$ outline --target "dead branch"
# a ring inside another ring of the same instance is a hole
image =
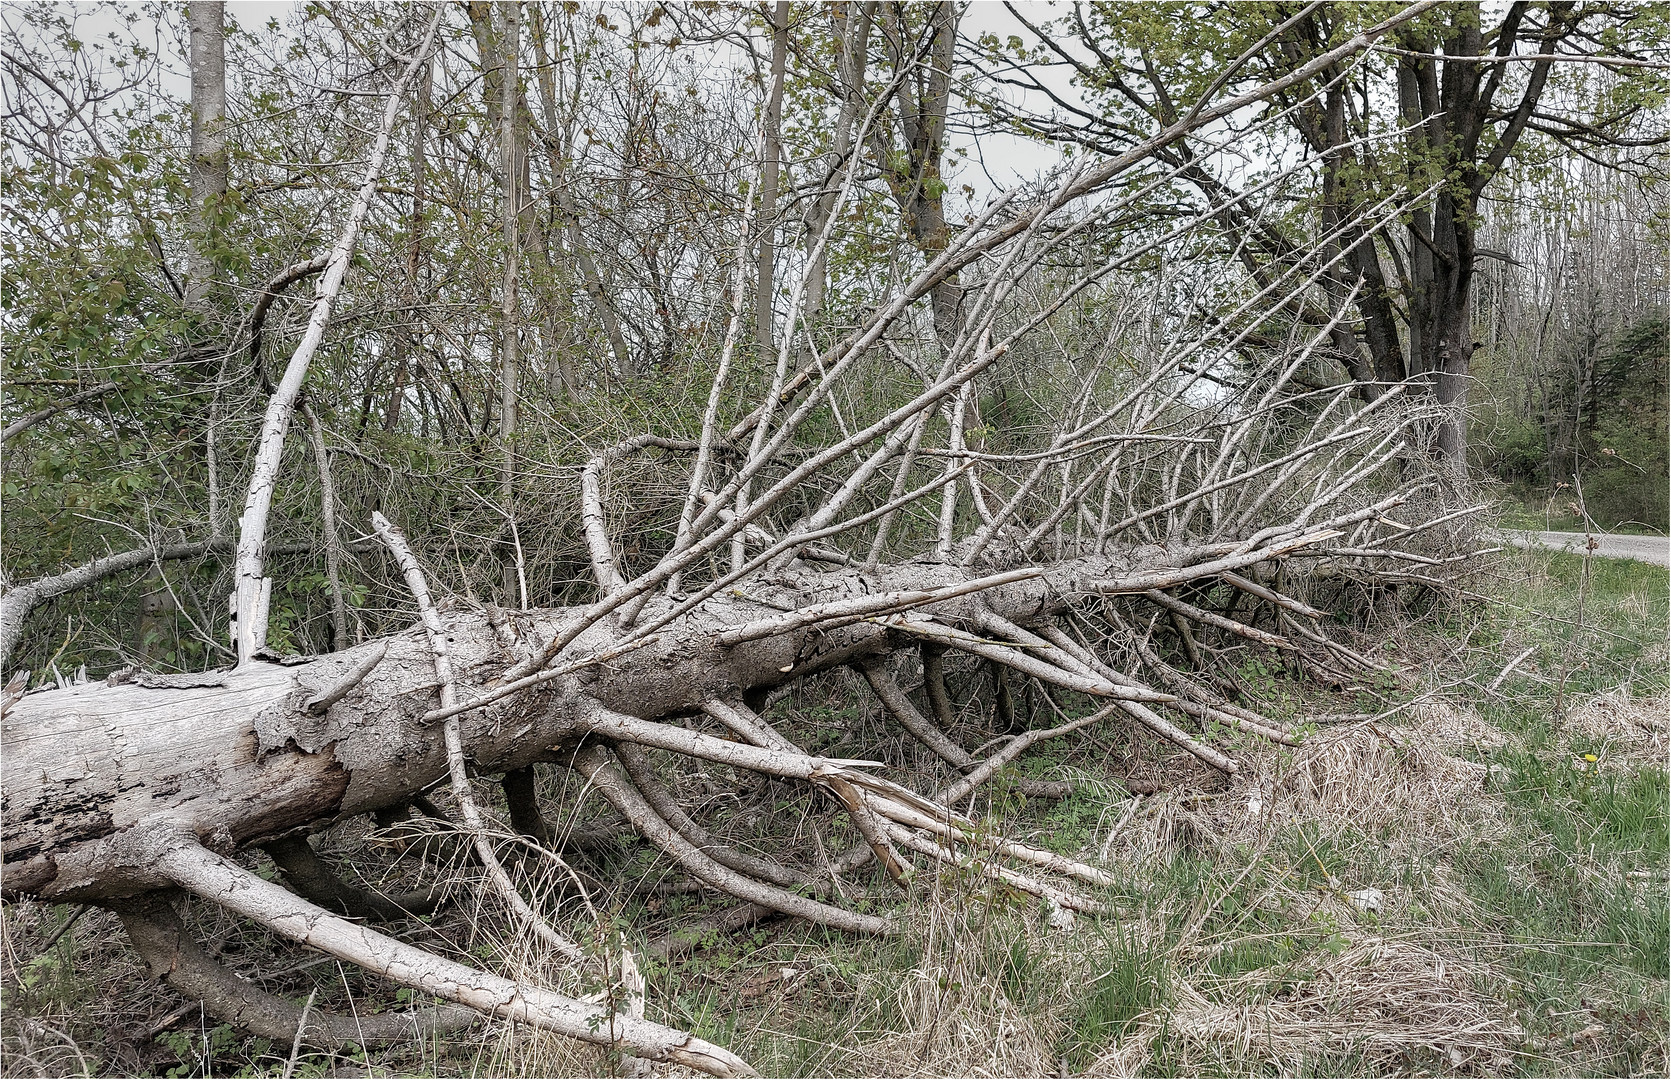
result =
[[[345,698],[369,675],[386,656],[388,647],[386,642],[381,642],[345,673],[340,679],[309,700],[304,707],[311,715],[322,716],[329,711],[330,707]]]
[[[891,715],[914,737],[943,760],[960,771],[966,772],[976,769],[981,763],[920,713],[881,664],[872,663],[861,666],[861,670],[872,689]],[[1016,789],[1026,795],[1044,798],[1064,798],[1072,793],[1072,784],[1063,782],[1043,782],[1026,778],[1017,778],[1014,782]]]
[[[862,934],[892,934],[897,928],[887,919],[846,911],[747,877],[723,865],[686,840],[662,818],[617,768],[608,751],[597,744],[583,748],[574,758],[574,765],[647,840],[666,851],[690,874],[737,898],[823,925]]]
[[[415,54],[392,89],[366,168],[366,173],[333,250],[318,291],[306,330],[268,404],[239,528],[233,602],[238,661],[245,664],[266,641],[266,601],[272,586],[263,573],[267,520],[276,484],[286,435],[313,356],[321,344],[380,177],[392,133],[407,88],[429,59],[431,44],[443,13],[438,8]]]
[[[465,830],[471,835],[477,855],[498,892],[536,936],[570,960],[579,963],[585,956],[579,946],[557,931],[526,902],[496,857],[480,808],[476,802],[468,774],[458,720],[453,716],[442,723],[453,795],[465,819]],[[430,599],[426,580],[402,534],[379,513],[373,512],[373,528],[393,553],[416,603],[429,643],[443,710],[452,706],[456,698],[446,631]]]
[[[715,1076],[750,1076],[754,1071],[728,1051],[681,1032],[468,968],[336,917],[201,847],[170,837],[158,842],[155,864],[160,873],[181,887],[241,915],[274,932],[431,995],[489,1014],[604,1046],[625,1046],[638,1056],[687,1066]]]
[[[356,918],[388,922],[428,914],[437,909],[446,895],[443,887],[390,896],[349,885],[333,872],[304,836],[292,835],[261,845],[298,893],[317,904]]]
[[[289,1000],[263,991],[219,964],[190,936],[170,900],[153,892],[112,905],[153,979],[163,979],[188,999],[201,1000],[210,1013],[253,1034],[273,1039],[299,1039],[316,1046],[333,1047],[396,1042],[462,1031],[479,1023],[482,1014],[472,1009],[449,1006],[404,1012],[345,1016],[318,1010],[304,1011]]]
[[[54,403],[11,422],[0,433],[0,443],[4,443],[60,413],[88,401],[97,399],[117,389],[119,384],[113,381],[107,381],[71,394]]]
[[[614,748],[615,755],[644,799],[657,814],[696,849],[727,868],[772,884],[791,888],[801,883],[796,872],[773,862],[748,855],[720,842],[710,833],[687,815],[657,778],[643,753],[630,743],[619,743]]]
[[[1159,606],[1202,625],[1214,627],[1244,638],[1274,647],[1295,652],[1298,647],[1286,638],[1263,631],[1244,623],[1209,612],[1157,590],[1145,590],[1143,594],[1145,598]]]

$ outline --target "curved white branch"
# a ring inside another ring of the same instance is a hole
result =
[[[234,574],[233,617],[238,663],[244,664],[265,644],[266,612],[262,597],[271,587],[263,582],[266,528],[288,429],[312,359],[322,341],[378,183],[404,95],[416,74],[428,63],[434,34],[446,9],[438,6],[418,49],[390,95],[364,177],[318,289],[307,328],[269,402],[262,426],[262,433],[240,522]]]

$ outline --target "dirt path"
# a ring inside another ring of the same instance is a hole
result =
[[[1594,534],[1598,545],[1595,552],[1599,556],[1614,558],[1628,558],[1664,566],[1671,566],[1671,541],[1663,537],[1628,535]],[[1556,532],[1513,530],[1503,530],[1502,537],[1509,543],[1522,547],[1543,546],[1581,554],[1584,550],[1585,534],[1577,532]]]

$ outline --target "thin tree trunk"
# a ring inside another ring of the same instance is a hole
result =
[[[500,129],[500,162],[502,177],[502,233],[505,250],[501,297],[501,361],[499,435],[502,456],[499,495],[502,512],[514,515],[515,457],[513,442],[518,423],[518,399],[520,316],[518,300],[520,187],[522,149],[518,144],[519,59],[521,15],[520,1],[499,5],[504,21],[498,37],[501,76]],[[508,604],[527,605],[518,587],[517,556],[513,546],[502,552],[503,593]]]
[[[765,145],[761,180],[759,217],[762,227],[757,266],[755,323],[757,340],[763,355],[776,356],[774,329],[775,263],[777,233],[776,208],[780,171],[782,106],[787,50],[789,3],[785,0],[779,0],[769,12],[772,29],[770,81],[765,113]],[[785,332],[794,333],[790,326]]]
[[[830,216],[836,210],[836,178],[851,165],[849,159],[854,151],[854,129],[864,109],[864,87],[870,35],[876,4],[875,0],[863,3],[840,5],[842,12],[833,17],[839,41],[838,77],[841,81],[841,104],[836,128],[834,153],[824,182],[827,190],[816,200],[809,230],[814,237],[821,234]],[[820,247],[812,261],[807,288],[806,310],[813,318],[822,310],[828,282],[827,250]]]
[[[325,443],[322,425],[313,410],[307,410],[310,441],[320,481],[321,497],[321,521],[324,534],[327,577],[331,598],[332,609],[333,651],[343,651],[349,644],[346,607],[340,572],[342,546],[336,523],[335,493],[328,450]]]
[[[408,232],[405,289],[408,311],[406,319],[416,322],[422,318],[419,300],[419,277],[423,248],[425,222],[424,207],[427,168],[424,147],[433,86],[433,62],[425,64],[413,113],[409,165],[412,187],[412,199],[407,225]],[[385,431],[395,431],[399,426],[410,369],[414,361],[413,353],[422,345],[422,330],[405,324],[401,330],[395,380],[386,405],[383,426]]]
[[[192,210],[192,229],[185,298],[188,306],[202,307],[212,284],[213,262],[207,250],[212,244],[216,203],[228,190],[224,29],[224,4],[219,0],[192,0],[187,5],[191,77],[191,159],[190,202]]]

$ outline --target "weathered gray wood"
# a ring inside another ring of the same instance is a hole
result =
[[[686,1066],[720,1077],[756,1075],[746,1062],[728,1051],[689,1034],[534,986],[475,970],[330,914],[214,853],[176,838],[154,838],[150,853],[160,873],[179,886],[269,928],[279,934],[445,1000],[482,1012],[608,1047],[622,1046],[648,1059]]]
[[[164,885],[153,867],[126,848],[125,833],[161,823],[194,835],[213,850],[230,851],[405,801],[448,773],[442,726],[423,721],[438,705],[438,687],[424,635],[417,628],[297,665],[250,663],[234,670],[181,679],[148,677],[120,685],[98,683],[26,695],[5,716],[3,778],[4,893],[66,902],[127,896]],[[478,771],[501,772],[555,757],[554,749],[603,712],[648,719],[699,711],[707,701],[731,699],[914,642],[895,638],[887,628],[867,621],[826,632],[804,627],[732,648],[719,645],[717,632],[778,611],[893,590],[932,590],[966,580],[963,571],[940,563],[912,563],[868,575],[855,570],[777,578],[757,586],[753,599],[721,595],[664,628],[655,642],[616,660],[594,665],[459,717],[462,745]],[[1061,563],[1047,573],[920,609],[943,623],[972,625],[984,606],[1022,625],[1049,614],[1089,586],[1187,562],[1156,547],[1114,558],[1096,557]],[[483,693],[522,657],[500,646],[484,611],[458,609],[442,616],[462,702]],[[306,705],[384,649],[384,659],[323,716],[311,715]],[[571,644],[563,660],[618,647],[621,633],[596,625]],[[573,612],[563,609],[528,613],[532,649],[559,633]],[[651,615],[670,599],[656,598],[646,610]]]

